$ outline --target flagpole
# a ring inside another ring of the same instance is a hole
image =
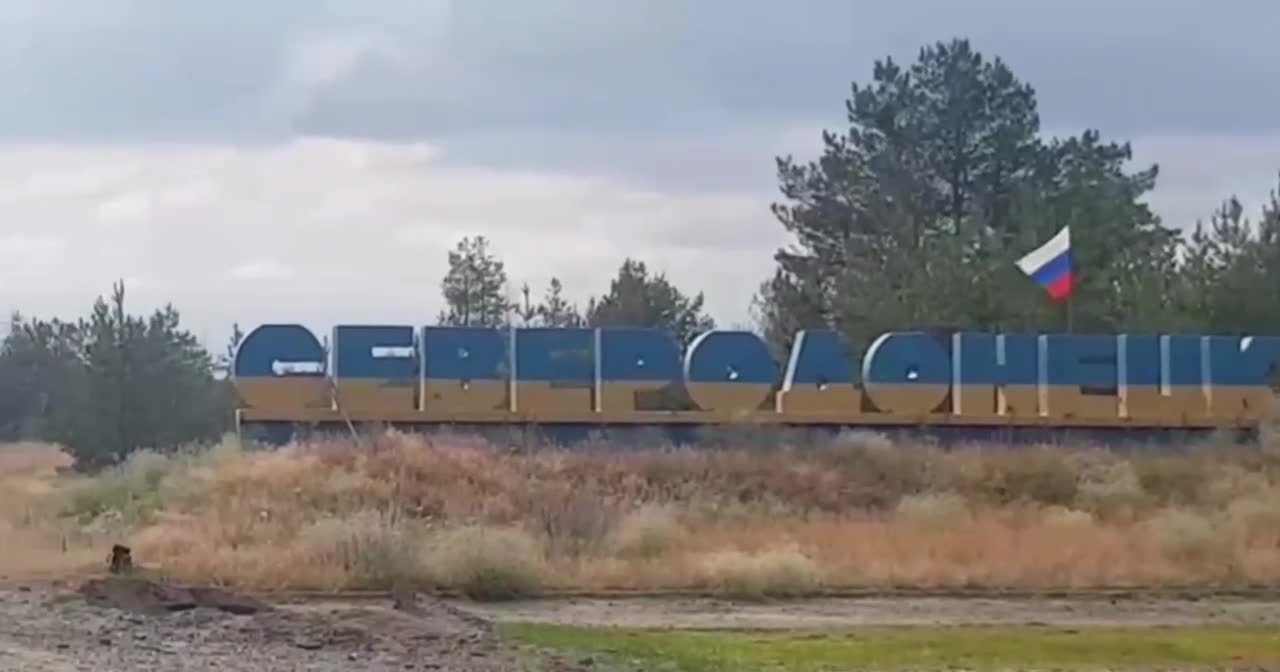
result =
[[[1066,313],[1066,329],[1067,333],[1073,333],[1073,302],[1074,292],[1066,297],[1065,307]]]

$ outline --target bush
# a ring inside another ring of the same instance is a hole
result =
[[[1196,564],[1207,562],[1224,549],[1220,536],[1211,521],[1207,518],[1192,511],[1177,509],[1171,509],[1162,511],[1147,522],[1148,529],[1159,549],[1168,558],[1175,561]]]
[[[1001,506],[1021,502],[1048,505],[1069,506],[1074,503],[1077,493],[1079,470],[1073,455],[1066,451],[1047,446],[1019,448],[1004,451],[988,450],[970,458],[980,460],[976,482],[970,482],[965,487],[975,489],[971,497],[993,505]]]
[[[615,554],[626,557],[651,558],[659,556],[671,550],[684,538],[686,531],[670,508],[651,505],[639,508],[624,517],[611,537],[610,544]]]
[[[844,503],[881,509],[890,507],[903,495],[925,492],[931,485],[932,472],[937,456],[933,449],[920,445],[896,445],[876,433],[848,432],[831,448],[824,452],[822,460],[838,475],[852,496],[846,496]]]
[[[785,547],[752,554],[735,551],[716,552],[707,556],[704,563],[705,581],[713,589],[727,597],[748,600],[808,596],[820,591],[825,583],[821,569],[814,561],[795,547]]]
[[[303,529],[299,537],[303,546],[326,561],[341,566],[348,577],[352,588],[385,589],[400,582],[423,584],[429,580],[422,561],[421,536],[414,534],[414,530],[379,511],[367,510],[354,513],[346,517],[322,519]]]
[[[1200,496],[1200,501],[1209,506],[1224,508],[1243,498],[1253,498],[1264,497],[1270,488],[1270,484],[1265,474],[1245,469],[1238,465],[1229,464],[1222,467],[1218,475],[1204,482]]]
[[[1081,508],[1099,515],[1108,516],[1127,511],[1132,511],[1143,503],[1146,494],[1131,462],[1117,462],[1093,464],[1085,468],[1080,474],[1076,498],[1077,505]]]
[[[1225,453],[1211,448],[1196,454],[1151,456],[1136,461],[1134,466],[1143,489],[1161,506],[1194,507],[1202,504],[1201,496],[1206,477],[1217,471],[1222,465],[1222,459],[1228,457]]]
[[[1231,502],[1225,511],[1235,530],[1247,543],[1262,547],[1280,547],[1280,494],[1272,493],[1258,493],[1244,496]]]
[[[1054,506],[1046,508],[1042,513],[1043,523],[1048,526],[1061,529],[1074,529],[1091,527],[1095,521],[1094,517],[1090,512]]]
[[[575,557],[601,543],[608,535],[617,517],[613,507],[601,497],[584,494],[564,494],[550,497],[538,507],[538,517],[540,528],[546,539],[551,552]]]
[[[546,571],[542,561],[542,550],[532,537],[518,529],[469,526],[449,530],[436,536],[429,545],[426,558],[427,569],[440,587],[459,590],[472,599],[493,601],[519,598],[535,594],[543,584]]]
[[[141,450],[133,453],[121,464],[104,470],[97,475],[80,480],[70,489],[64,513],[86,523],[106,514],[133,522],[144,518],[162,504],[161,489],[162,481],[176,469],[177,460],[149,450]]]
[[[950,526],[970,519],[970,511],[966,500],[958,494],[944,492],[912,495],[901,498],[896,510],[896,517],[913,525],[934,529]]]

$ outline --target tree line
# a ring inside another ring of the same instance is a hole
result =
[[[1051,331],[1065,328],[1066,313],[1016,268],[1014,261],[1070,224],[1076,276],[1073,318],[1076,331],[1280,333],[1280,202],[1275,191],[1255,218],[1232,195],[1186,233],[1162,221],[1143,200],[1157,186],[1158,166],[1131,168],[1132,147],[1091,129],[1066,138],[1043,138],[1034,89],[999,58],[987,58],[962,39],[928,45],[906,67],[889,58],[874,62],[870,83],[852,83],[844,131],[823,131],[820,156],[805,162],[788,156],[775,159],[781,197],[770,209],[795,242],[775,252],[773,270],[750,299],[755,326],[781,360],[799,329],[834,328],[845,336],[852,352],[861,352],[878,333],[899,328]],[[235,392],[217,372],[227,366],[241,335],[237,327],[225,352],[208,352],[180,323],[178,311],[170,305],[144,317],[127,314],[119,284],[108,298],[98,298],[88,317],[71,322],[14,315],[0,349],[0,440],[39,439],[67,444],[86,466],[111,464],[141,446],[158,449],[215,437],[230,426]],[[537,296],[526,283],[513,292],[503,263],[483,236],[463,238],[449,253],[440,289],[445,304],[436,321],[443,325],[627,326],[667,328],[683,343],[717,324],[705,310],[703,293],[682,290],[640,259],[625,259],[606,291],[579,307],[565,298],[563,284],[555,277]]]
[[[7,335],[0,344],[0,441],[47,440],[69,447],[81,467],[92,468],[115,464],[140,447],[165,451],[187,443],[214,440],[232,427],[236,396],[226,375],[243,334],[237,324],[223,352],[211,353],[181,324],[179,311],[170,304],[145,317],[127,312],[123,283],[114,285],[110,296],[96,299],[89,316],[69,321],[12,314]],[[560,282],[553,278],[543,298],[534,303],[527,285],[522,287],[522,301],[508,300],[505,264],[494,256],[484,236],[464,238],[448,255],[448,268],[440,285],[446,307],[436,319],[440,325],[499,326],[654,326],[671,328],[684,343],[716,324],[703,308],[704,295],[686,296],[661,273],[651,272],[642,260],[626,259],[605,293],[590,300],[582,309],[564,299]]]

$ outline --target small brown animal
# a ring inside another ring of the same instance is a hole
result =
[[[111,574],[126,574],[131,573],[133,569],[133,565],[130,548],[116,543],[112,548],[109,560],[109,570]]]

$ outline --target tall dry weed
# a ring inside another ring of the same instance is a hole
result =
[[[1146,503],[1146,493],[1132,464],[1124,461],[1091,463],[1081,471],[1077,487],[1076,504],[1079,508],[1104,517],[1113,517],[1127,514],[1131,515]]]
[[[517,528],[501,528],[478,526],[466,526],[443,531],[433,536],[426,545],[425,564],[427,572],[439,586],[457,590],[476,600],[501,600],[525,597],[536,593],[544,585],[548,572],[541,547],[532,536]]]
[[[424,558],[423,530],[406,524],[384,511],[366,510],[339,517],[320,519],[303,528],[298,534],[298,545],[309,561],[332,567],[340,567],[351,588],[383,588],[398,584],[423,586],[431,582]]]
[[[626,514],[611,535],[610,543],[613,553],[625,558],[644,559],[656,558],[679,548],[688,533],[687,527],[679,521],[675,508],[669,505],[646,505]]]
[[[382,587],[405,580],[457,589],[489,599],[558,588],[719,586],[728,592],[780,594],[762,576],[779,575],[778,584],[839,586],[890,585],[1046,587],[1280,580],[1280,458],[1258,451],[1206,448],[1180,453],[1110,453],[1093,448],[976,446],[948,449],[892,441],[868,432],[821,443],[706,450],[669,446],[589,453],[545,449],[513,453],[475,439],[384,433],[356,439],[325,439],[274,449],[247,449],[230,442],[175,454],[138,453],[122,466],[91,476],[69,475],[30,463],[41,476],[0,476],[0,542],[37,550],[29,566],[128,538],[141,562],[190,579],[276,588]]]
[[[1180,509],[1167,509],[1159,512],[1147,522],[1148,529],[1159,549],[1169,558],[1176,561],[1203,564],[1221,556],[1227,550],[1220,530],[1209,517],[1192,511]]]
[[[895,512],[895,520],[899,520],[907,524],[930,529],[942,529],[967,522],[971,519],[970,505],[962,496],[951,492],[940,492],[911,495],[901,498]]]
[[[616,506],[606,498],[586,492],[574,492],[565,488],[542,496],[535,509],[539,529],[546,539],[549,551],[574,557],[599,548],[613,529],[619,516]]]
[[[738,599],[757,600],[772,598],[792,598],[815,594],[824,586],[824,575],[818,564],[794,545],[749,553],[736,550],[718,551],[705,556],[701,583],[724,596]]]
[[[75,463],[69,453],[57,445],[26,442],[0,445],[0,576],[77,570],[96,561],[105,550],[105,539],[59,519],[65,495],[63,472]]]

